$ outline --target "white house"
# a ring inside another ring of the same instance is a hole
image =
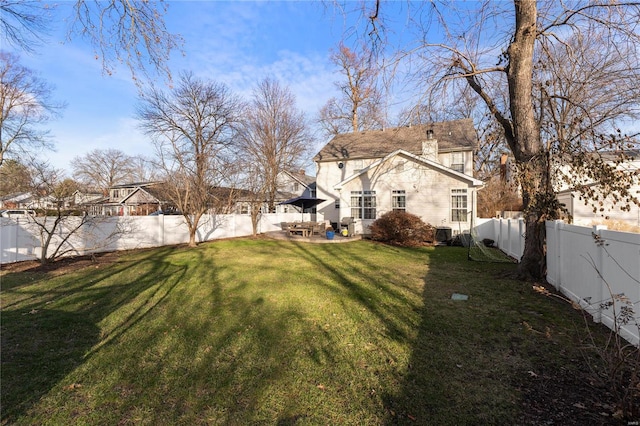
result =
[[[300,211],[298,207],[290,205],[280,204],[282,202],[299,196],[312,197],[316,197],[315,184],[315,178],[306,174],[304,170],[298,171],[283,171],[279,173],[276,179],[278,190],[276,204],[276,213],[288,213]]]
[[[367,233],[372,222],[388,211],[403,210],[418,216],[425,222],[435,226],[450,227],[454,234],[469,230],[475,220],[477,193],[483,182],[472,177],[473,171],[474,152],[477,147],[477,141],[471,118],[453,121],[337,135],[314,158],[317,169],[316,185],[317,197],[328,200],[317,206],[318,215],[331,222],[342,222],[344,218],[354,218],[356,232]]]
[[[569,213],[574,224],[588,226],[605,222],[625,224],[631,227],[640,227],[640,206],[629,202],[629,209],[626,209],[627,202],[615,202],[615,195],[610,195],[598,201],[584,199],[576,189],[565,184],[560,184],[557,188],[557,196],[560,203],[564,204]],[[627,161],[616,166],[617,168],[636,173],[640,173],[640,151],[626,151]],[[640,201],[640,179],[636,177],[635,182],[629,188],[630,193]],[[579,182],[580,184],[593,187],[598,192],[599,183],[587,179]],[[612,164],[616,157],[603,153],[598,154],[605,160],[609,159]],[[562,168],[568,174],[566,167]]]

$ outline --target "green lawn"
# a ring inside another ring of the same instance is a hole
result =
[[[195,249],[167,248],[121,255],[115,263],[94,265],[64,275],[32,271],[16,273],[3,272],[1,279],[2,335],[2,423],[7,424],[188,424],[279,424],[377,425],[382,424],[511,424],[521,417],[521,384],[530,374],[576,355],[557,350],[571,346],[574,326],[580,323],[580,315],[560,303],[534,293],[528,284],[504,278],[513,265],[468,262],[466,249],[457,247],[403,249],[362,241],[345,244],[310,244],[259,239],[239,239],[204,244]],[[467,302],[450,300],[453,292],[469,295]]]

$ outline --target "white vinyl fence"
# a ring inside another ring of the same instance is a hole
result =
[[[547,251],[547,281],[570,300],[577,303],[593,316],[594,321],[601,322],[612,329],[619,327],[620,335],[630,342],[636,345],[640,344],[640,333],[638,323],[640,323],[640,234],[607,230],[604,226],[586,227],[566,224],[562,221],[548,221],[546,225]],[[480,219],[474,231],[479,239],[489,238],[494,240],[498,248],[517,260],[521,259],[524,250],[525,226],[523,220],[499,219]],[[631,308],[633,317],[627,324],[622,324],[619,317]]]
[[[85,225],[62,246],[68,255],[81,255],[100,252],[164,246],[189,242],[188,228],[182,216],[176,215],[160,215],[156,216],[130,216],[93,218],[89,224]],[[39,229],[32,219],[14,219],[0,218],[0,264],[21,261],[39,259],[42,253]],[[206,215],[201,219],[196,238],[198,242],[220,239],[253,235],[250,215],[231,215]],[[257,233],[262,233],[281,230],[281,222],[291,222],[301,220],[310,220],[310,214],[305,213],[301,219],[301,213],[281,213],[261,215]],[[48,253],[60,244],[65,235],[65,230],[61,229],[55,236]],[[46,223],[49,227],[54,218],[37,218],[42,223]],[[72,222],[81,218],[69,218]]]
[[[495,244],[498,248],[509,256],[520,261],[524,251],[525,224],[523,219],[501,219],[478,219],[478,224],[474,228],[475,237],[481,239],[488,238],[494,240]]]
[[[601,322],[612,329],[619,327],[619,334],[634,345],[640,344],[640,242],[640,234],[612,231],[600,226],[586,227],[570,225],[558,220],[546,223],[547,239],[547,281],[571,300],[579,304],[593,316],[594,321]],[[620,318],[626,312],[630,313],[633,317],[626,325]]]

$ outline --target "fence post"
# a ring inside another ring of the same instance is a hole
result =
[[[13,226],[16,232],[15,233],[15,246],[14,261],[16,262],[18,261],[19,247],[19,232],[20,228],[17,224],[13,224]]]
[[[524,253],[525,241],[526,228],[525,224],[524,219],[520,218],[518,220],[518,260],[520,261],[522,258]]]
[[[604,256],[605,250],[600,244],[596,244],[596,257],[594,261],[600,287],[600,297],[597,303],[596,310],[593,316],[593,321],[597,323],[601,322],[602,316],[602,305],[604,301],[609,299],[611,296],[608,289],[605,289],[606,285],[605,285],[603,265],[604,265]],[[593,225],[593,234],[601,237],[602,231],[608,228],[604,225]]]
[[[556,252],[555,256],[556,258],[554,279],[555,281],[554,287],[559,291],[562,286],[563,266],[563,246],[562,242],[564,234],[564,222],[561,220],[555,220],[553,223],[553,230],[555,238],[555,248]]]
[[[512,256],[513,254],[511,239],[511,219],[507,219],[506,221],[507,239],[507,253]]]

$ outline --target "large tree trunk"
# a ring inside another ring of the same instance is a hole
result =
[[[201,213],[197,213],[191,217],[188,215],[184,215],[184,217],[188,226],[189,232],[189,240],[188,247],[197,247],[196,235],[198,228],[199,222],[203,214]]]
[[[548,174],[547,159],[543,147],[532,101],[534,49],[537,33],[537,8],[535,0],[515,0],[516,29],[513,40],[508,48],[509,64],[507,73],[513,136],[509,142],[518,166],[524,205],[526,225],[525,247],[519,268],[520,275],[536,279],[543,278],[546,272],[544,213],[544,203],[539,202],[544,198],[536,197],[542,191],[547,191]]]

